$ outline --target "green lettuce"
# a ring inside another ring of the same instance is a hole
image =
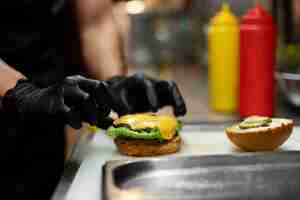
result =
[[[136,139],[153,140],[158,140],[162,141],[164,140],[159,129],[158,128],[154,128],[149,131],[150,130],[132,130],[128,128],[124,127],[110,127],[107,131],[108,136],[112,137],[113,138],[121,137],[124,138]],[[180,121],[178,121],[176,128],[176,133],[178,136],[180,131],[182,128],[182,122]]]
[[[179,120],[177,120],[176,131],[177,134],[179,134],[179,133],[182,129],[183,123]]]
[[[154,139],[163,140],[163,139],[160,132],[158,128],[155,128],[150,131],[151,132],[141,131],[135,131],[128,128],[123,127],[119,127],[115,128],[116,127],[110,127],[107,132],[110,137],[115,138],[119,137],[135,139],[154,140]]]

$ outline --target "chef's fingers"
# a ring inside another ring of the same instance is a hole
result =
[[[89,99],[90,95],[86,92],[81,89],[77,84],[73,85],[74,84],[65,84],[63,87],[63,96],[65,100],[65,104],[71,107],[74,106],[76,106],[81,103]]]
[[[82,123],[81,114],[78,110],[76,110],[73,109],[68,112],[64,114],[64,118],[65,118],[67,124],[69,124],[72,128],[76,129],[80,129],[82,127]]]
[[[173,105],[174,111],[175,116],[183,116],[185,115],[187,111],[185,102],[183,97],[179,89],[174,81],[168,81],[169,83],[169,90],[171,102],[172,107]]]
[[[105,130],[109,128],[113,123],[113,119],[110,117],[107,117],[103,118],[99,118],[97,122],[97,127],[102,128],[100,129],[105,129]]]
[[[174,111],[175,116],[181,116],[185,115],[187,111],[184,99],[179,90],[175,82],[173,81],[159,81],[156,85],[156,89],[158,94],[159,100],[159,107],[162,107],[168,105],[172,106]]]
[[[85,101],[84,101],[80,107],[81,112],[82,120],[90,124],[91,125],[96,125],[97,121],[97,105],[94,99],[89,99]]]
[[[76,76],[70,76],[66,78],[65,83],[74,84],[78,85],[81,89],[89,93],[93,93],[95,89],[100,82],[100,81],[93,79],[89,79],[83,76],[79,75],[74,75]]]
[[[104,117],[105,117],[110,113],[111,109],[112,99],[111,95],[109,91],[109,85],[105,82],[101,82],[97,87],[95,91],[94,97],[96,102],[98,106],[98,113],[101,113],[101,116]]]
[[[71,108],[69,106],[65,105],[63,99],[61,102],[57,107],[58,112],[61,113],[67,113],[71,111]]]
[[[128,94],[126,89],[121,89],[123,90],[118,91],[118,94],[114,94],[114,92],[110,91],[111,101],[111,106],[112,110],[116,112],[119,116],[125,115],[133,112],[133,107],[129,104],[128,99]]]
[[[143,79],[142,82],[144,84],[142,84],[144,92],[141,92],[145,94],[147,103],[148,104],[147,107],[148,107],[147,109],[153,112],[156,112],[158,109],[158,99],[157,94],[155,88],[155,86],[152,81],[151,81],[147,79]],[[145,111],[147,111],[146,109]]]
[[[70,107],[66,105],[62,94],[63,94],[63,88],[60,86],[58,85],[53,86],[49,87],[45,90],[47,90],[47,95],[51,97],[52,98],[47,98],[47,100],[51,99],[52,100],[51,103],[48,103],[48,106],[44,106],[49,110],[46,112],[51,113],[66,113],[70,111],[71,109]],[[41,103],[43,103],[43,101],[38,102]]]

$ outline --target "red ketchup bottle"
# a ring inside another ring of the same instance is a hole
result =
[[[240,26],[240,81],[239,104],[239,111],[240,117],[247,117],[251,115],[272,116],[274,111],[274,70],[276,50],[276,43],[277,33],[275,24],[274,24],[272,16],[258,3],[255,8],[252,9],[242,18]]]

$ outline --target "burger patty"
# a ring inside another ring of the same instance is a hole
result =
[[[117,125],[113,125],[114,128],[121,128],[122,127],[127,128],[132,131],[139,132],[151,132],[152,128],[148,128],[138,129],[132,129],[130,125],[126,124],[119,124]]]
[[[118,138],[114,139],[114,141],[120,153],[130,156],[151,156],[169,154],[174,153],[179,151],[182,143],[182,139],[179,135],[175,135],[171,140],[160,142],[162,141],[154,140],[144,140],[132,139]]]

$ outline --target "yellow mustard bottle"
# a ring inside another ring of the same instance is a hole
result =
[[[208,79],[209,99],[209,103],[212,110],[223,113],[234,113],[237,111],[238,103],[238,89],[239,43],[239,23],[237,17],[232,12],[228,4],[224,3],[221,10],[211,19],[208,29]]]

